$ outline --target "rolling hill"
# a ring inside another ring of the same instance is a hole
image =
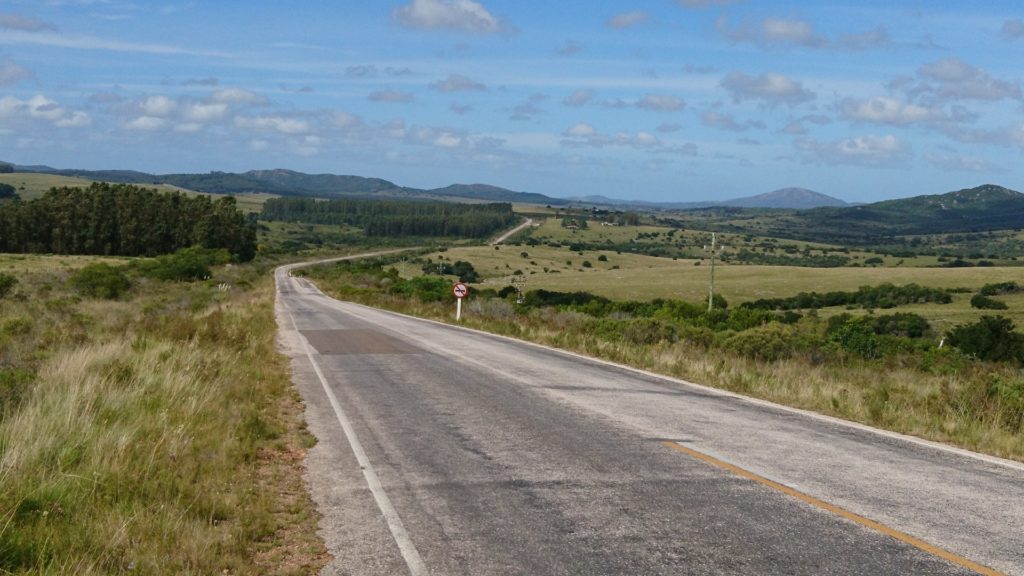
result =
[[[306,196],[324,198],[350,197],[371,198],[380,196],[431,199],[461,198],[489,202],[514,202],[559,205],[569,204],[567,200],[536,193],[519,192],[484,184],[455,184],[442,188],[428,190],[401,186],[387,180],[350,175],[322,174],[308,174],[287,169],[254,170],[243,173],[224,172],[169,174],[158,175],[126,170],[98,170],[58,169],[43,165],[27,166],[14,166],[17,171],[83,178],[89,180],[143,185],[164,184],[203,193],[240,195],[244,194],[265,193],[287,196]]]
[[[977,187],[936,195],[926,195],[848,207],[829,207],[764,216],[740,227],[749,227],[750,231],[782,237],[845,244],[875,244],[900,236],[946,233],[963,233],[1024,228],[1024,194],[1000,186],[988,184]]]
[[[803,188],[791,187],[753,196],[725,201],[714,205],[730,207],[754,208],[794,209],[801,210],[825,207],[839,207],[848,205],[845,201],[817,192]]]

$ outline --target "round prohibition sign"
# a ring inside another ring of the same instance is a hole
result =
[[[452,290],[455,297],[460,300],[468,295],[469,288],[465,284],[460,282],[453,285]]]

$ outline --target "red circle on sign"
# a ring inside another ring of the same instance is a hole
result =
[[[468,295],[468,288],[465,284],[461,283],[457,283],[453,285],[453,293],[456,298],[462,299]]]

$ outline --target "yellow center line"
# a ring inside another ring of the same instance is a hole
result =
[[[908,544],[928,553],[986,576],[1004,576],[1002,573],[940,548],[907,534],[779,483],[729,463],[697,451],[673,441],[663,441],[662,445],[744,478],[751,480],[804,502],[852,521]]]

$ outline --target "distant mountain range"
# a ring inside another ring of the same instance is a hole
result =
[[[423,189],[401,186],[388,180],[349,175],[323,174],[308,174],[285,169],[255,170],[242,173],[215,172],[190,174],[153,174],[128,170],[99,170],[59,169],[42,165],[13,165],[17,171],[43,173],[84,178],[92,180],[134,184],[166,184],[200,192],[223,194],[269,193],[288,196],[341,197],[406,197],[430,199],[455,199],[496,202],[515,202],[557,206],[576,205],[596,205],[623,209],[636,208],[682,210],[720,206],[750,208],[805,209],[827,206],[845,206],[845,202],[813,191],[800,188],[787,188],[754,196],[723,201],[705,202],[649,202],[612,199],[600,196],[569,198],[556,198],[537,193],[520,192],[485,184],[456,184],[434,189]]]
[[[869,243],[878,244],[898,236],[978,232],[1024,228],[1024,194],[998,185],[988,184],[938,195],[925,195],[856,206],[830,207],[776,213],[762,217],[756,223],[733,225],[731,231],[757,233],[766,235],[844,244]]]
[[[804,188],[785,188],[753,196],[720,201],[682,202],[651,202],[614,199],[602,196],[589,196],[569,198],[578,203],[625,208],[632,207],[652,209],[687,210],[720,207],[802,210],[814,208],[848,206],[849,204],[839,199]]]
[[[254,170],[243,173],[214,172],[198,174],[154,174],[123,170],[98,170],[60,169],[39,165],[14,165],[15,171],[42,173],[83,178],[91,180],[142,185],[165,184],[195,191],[216,194],[236,194],[268,193],[286,196],[308,196],[326,198],[349,197],[407,197],[429,199],[457,199],[497,202],[516,202],[567,205],[569,200],[548,197],[540,194],[514,191],[482,184],[456,184],[434,190],[404,187],[384,179],[347,175],[323,174],[307,174],[286,169]]]

